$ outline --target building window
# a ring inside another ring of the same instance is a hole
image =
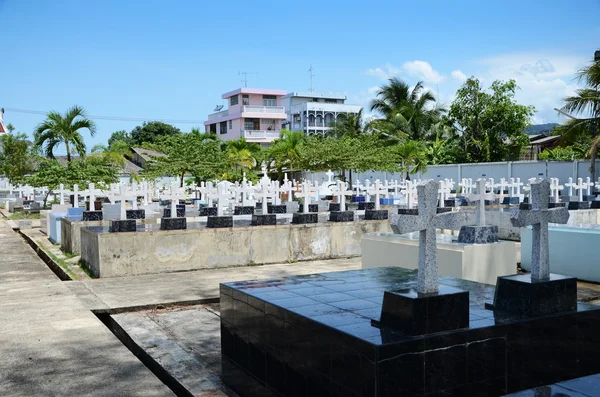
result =
[[[232,120],[229,120],[228,125],[228,127],[231,131],[232,127]]]
[[[209,130],[211,133],[215,133],[216,135],[216,126],[218,125],[214,124],[211,124]]]
[[[220,122],[220,134],[226,134],[227,132],[227,122]]]
[[[250,105],[249,96],[248,94],[243,94],[242,97],[242,105],[246,105],[244,106]]]
[[[337,100],[331,99],[326,99],[325,102],[328,103],[337,103]]]
[[[254,118],[245,118],[244,121],[244,130],[260,130],[260,119]]]
[[[237,95],[230,97],[230,106],[232,106],[237,105],[239,100],[239,96]]]
[[[276,97],[277,96],[271,95],[263,95],[263,106],[277,106]]]

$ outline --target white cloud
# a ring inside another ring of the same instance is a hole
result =
[[[434,69],[427,61],[416,60],[403,63],[402,67],[396,67],[387,62],[383,67],[368,69],[363,74],[377,77],[382,80],[386,80],[399,75],[403,75],[415,77],[428,83],[437,84],[441,83],[444,79],[444,76]]]
[[[461,82],[463,82],[467,80],[467,76],[460,70],[455,70],[451,72],[452,79],[453,78]]]

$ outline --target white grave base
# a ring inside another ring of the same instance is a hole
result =
[[[548,228],[550,273],[561,274],[592,282],[600,282],[600,269],[598,265],[598,248],[600,244],[600,225],[552,225]],[[524,270],[531,271],[532,235],[531,227],[521,228],[521,253],[522,259],[521,266]]]
[[[452,277],[494,285],[498,277],[517,273],[517,248],[514,242],[503,241],[490,244],[460,244],[452,241],[457,237],[437,234],[437,258],[440,275]],[[361,242],[362,264],[362,269],[393,266],[411,269],[418,269],[419,233],[415,232],[402,235],[390,233],[372,234],[364,235]]]

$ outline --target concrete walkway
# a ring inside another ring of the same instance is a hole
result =
[[[147,369],[77,298],[45,265],[16,233],[12,231],[6,221],[0,220],[0,358],[0,396],[45,396],[170,396],[175,395]]]
[[[275,278],[296,275],[360,269],[361,265],[361,257],[354,258],[301,262],[290,264],[281,264],[192,271],[188,272],[168,273],[136,276],[120,278],[93,279],[78,281],[69,281],[65,283],[80,299],[90,310],[117,312],[123,310],[128,310],[148,308],[159,305],[202,303],[219,297],[219,282]]]

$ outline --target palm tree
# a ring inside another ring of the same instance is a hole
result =
[[[292,173],[301,160],[301,148],[306,139],[306,136],[303,131],[290,131],[285,129],[281,131],[280,138],[273,142],[272,146],[267,151],[266,156],[271,160],[275,162],[280,174],[282,169],[287,166]]]
[[[131,155],[130,147],[126,142],[120,141],[115,141],[111,146],[107,146],[100,144],[94,145],[91,150],[92,155],[105,158],[113,164],[123,167],[126,163],[127,157]]]
[[[227,155],[227,161],[229,166],[239,171],[239,175],[241,176],[244,168],[251,169],[257,165],[257,157],[259,154],[261,149],[259,144],[247,142],[243,137],[238,138],[240,139],[227,141],[225,144]]]
[[[331,129],[327,134],[336,138],[348,137],[353,138],[365,133],[366,129],[363,120],[363,109],[361,108],[358,113],[350,113],[342,117],[330,124]]]
[[[388,128],[393,127],[398,130],[396,134],[392,131],[393,136],[403,134],[407,135],[409,139],[420,140],[426,139],[432,125],[438,122],[445,111],[445,109],[437,105],[435,96],[430,91],[424,91],[423,83],[419,82],[411,89],[407,83],[397,78],[391,78],[388,85],[382,87],[377,94],[377,98],[372,101],[370,107],[372,111],[376,111],[383,115],[388,124]]]
[[[400,143],[393,147],[393,152],[397,157],[402,166],[403,169],[406,173],[406,179],[410,181],[410,175],[419,172],[424,172],[427,168],[426,150],[423,142],[412,140],[407,140]]]
[[[96,127],[95,123],[87,118],[87,114],[84,109],[76,105],[71,108],[63,115],[54,111],[48,113],[45,121],[39,124],[34,132],[34,140],[37,147],[43,149],[47,157],[54,159],[54,150],[59,144],[64,144],[66,148],[68,164],[70,163],[72,152],[77,153],[81,157],[85,156],[86,148],[83,137],[79,131],[82,129],[87,129],[92,137],[96,134]]]
[[[600,60],[596,60],[589,65],[581,69],[577,74],[577,80],[581,83],[585,84],[585,87],[575,91],[575,95],[568,97],[564,99],[565,104],[561,110],[567,114],[572,113],[585,116],[582,118],[571,117],[571,119],[563,128],[559,129],[559,133],[566,139],[572,138],[573,135],[577,135],[582,133],[591,136],[593,142],[590,149],[592,178],[595,179],[595,162],[598,143],[596,137],[600,120]]]

